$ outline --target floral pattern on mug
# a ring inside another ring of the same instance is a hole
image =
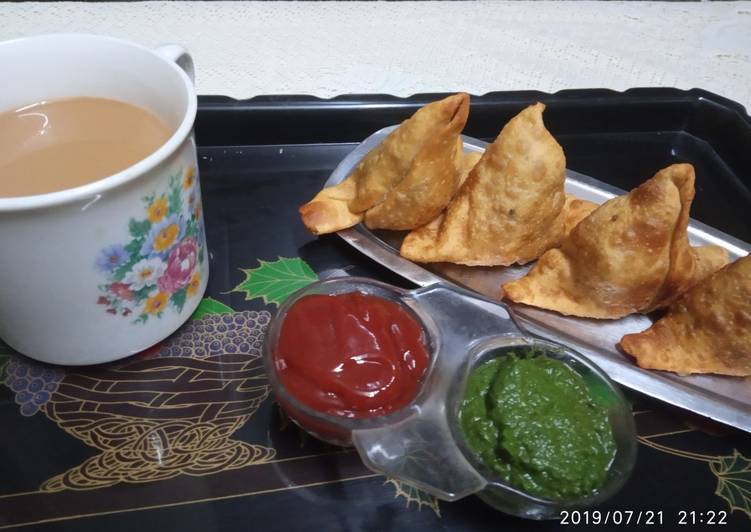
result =
[[[130,240],[125,244],[113,244],[102,249],[94,262],[96,269],[107,276],[107,282],[99,285],[99,296],[96,304],[103,305],[108,314],[135,317],[134,323],[145,323],[150,317],[160,317],[170,306],[180,313],[187,299],[197,296],[201,281],[201,274],[198,268],[204,256],[201,220],[201,202],[194,168],[190,167],[170,177],[168,190],[162,194],[154,194],[143,199],[145,206],[145,218],[140,220],[131,217],[128,225]]]

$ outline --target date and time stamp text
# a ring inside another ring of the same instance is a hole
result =
[[[719,526],[726,525],[728,520],[728,512],[711,510],[704,511],[682,510],[675,512],[668,512],[659,510],[562,510],[560,516],[560,525],[611,526],[627,525],[646,526],[652,526],[674,525],[690,527],[697,526]]]

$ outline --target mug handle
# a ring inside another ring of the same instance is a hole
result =
[[[158,55],[167,60],[175,63],[184,70],[192,82],[195,83],[195,77],[194,64],[191,56],[185,48],[176,44],[165,44],[154,49],[154,52]]]

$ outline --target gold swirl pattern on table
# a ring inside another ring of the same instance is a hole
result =
[[[67,471],[50,479],[42,485],[42,491],[79,490],[106,487],[122,482],[136,483],[167,479],[181,474],[204,475],[243,467],[272,459],[276,453],[273,449],[232,439],[232,434],[246,423],[270,393],[261,362],[261,348],[264,330],[270,319],[269,312],[245,312],[206,316],[188,323],[180,332],[158,348],[118,366],[112,366],[85,374],[67,373],[49,400],[43,407],[45,414],[61,428],[102,453]]]
[[[187,423],[168,426],[153,425],[142,435],[150,440],[152,446],[136,444],[105,451],[64,473],[54,477],[42,484],[41,491],[58,491],[66,489],[78,490],[100,488],[123,482],[146,482],[171,478],[181,474],[196,475],[200,476],[243,467],[272,459],[275,453],[273,449],[230,439],[229,435],[245,423],[246,419],[238,419],[235,423],[218,426],[210,424],[191,425]],[[140,424],[139,430],[146,428],[147,424]],[[171,433],[172,427],[181,429]]]

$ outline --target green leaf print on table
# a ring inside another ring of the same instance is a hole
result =
[[[710,469],[718,477],[718,485],[715,493],[727,501],[731,511],[739,510],[751,517],[751,461],[735,450],[733,455],[718,457],[718,461],[710,461]]]
[[[232,308],[219,301],[209,297],[207,297],[201,301],[191,317],[191,319],[196,320],[201,319],[203,316],[211,314],[223,314],[236,312]]]
[[[666,437],[695,430],[687,425],[686,428],[675,431],[655,434],[638,434],[638,439],[641,444],[658,451],[678,457],[705,463],[717,479],[717,485],[714,493],[726,501],[731,512],[738,510],[751,519],[751,460],[734,448],[732,455],[709,455],[682,449],[658,442],[657,440]],[[636,411],[635,415],[649,414],[651,411]]]
[[[279,257],[278,260],[270,262],[259,260],[260,266],[252,269],[241,269],[247,278],[230,291],[246,293],[246,300],[262,298],[265,303],[279,305],[293,293],[299,289],[317,280],[317,275],[301,258],[289,258]]]

